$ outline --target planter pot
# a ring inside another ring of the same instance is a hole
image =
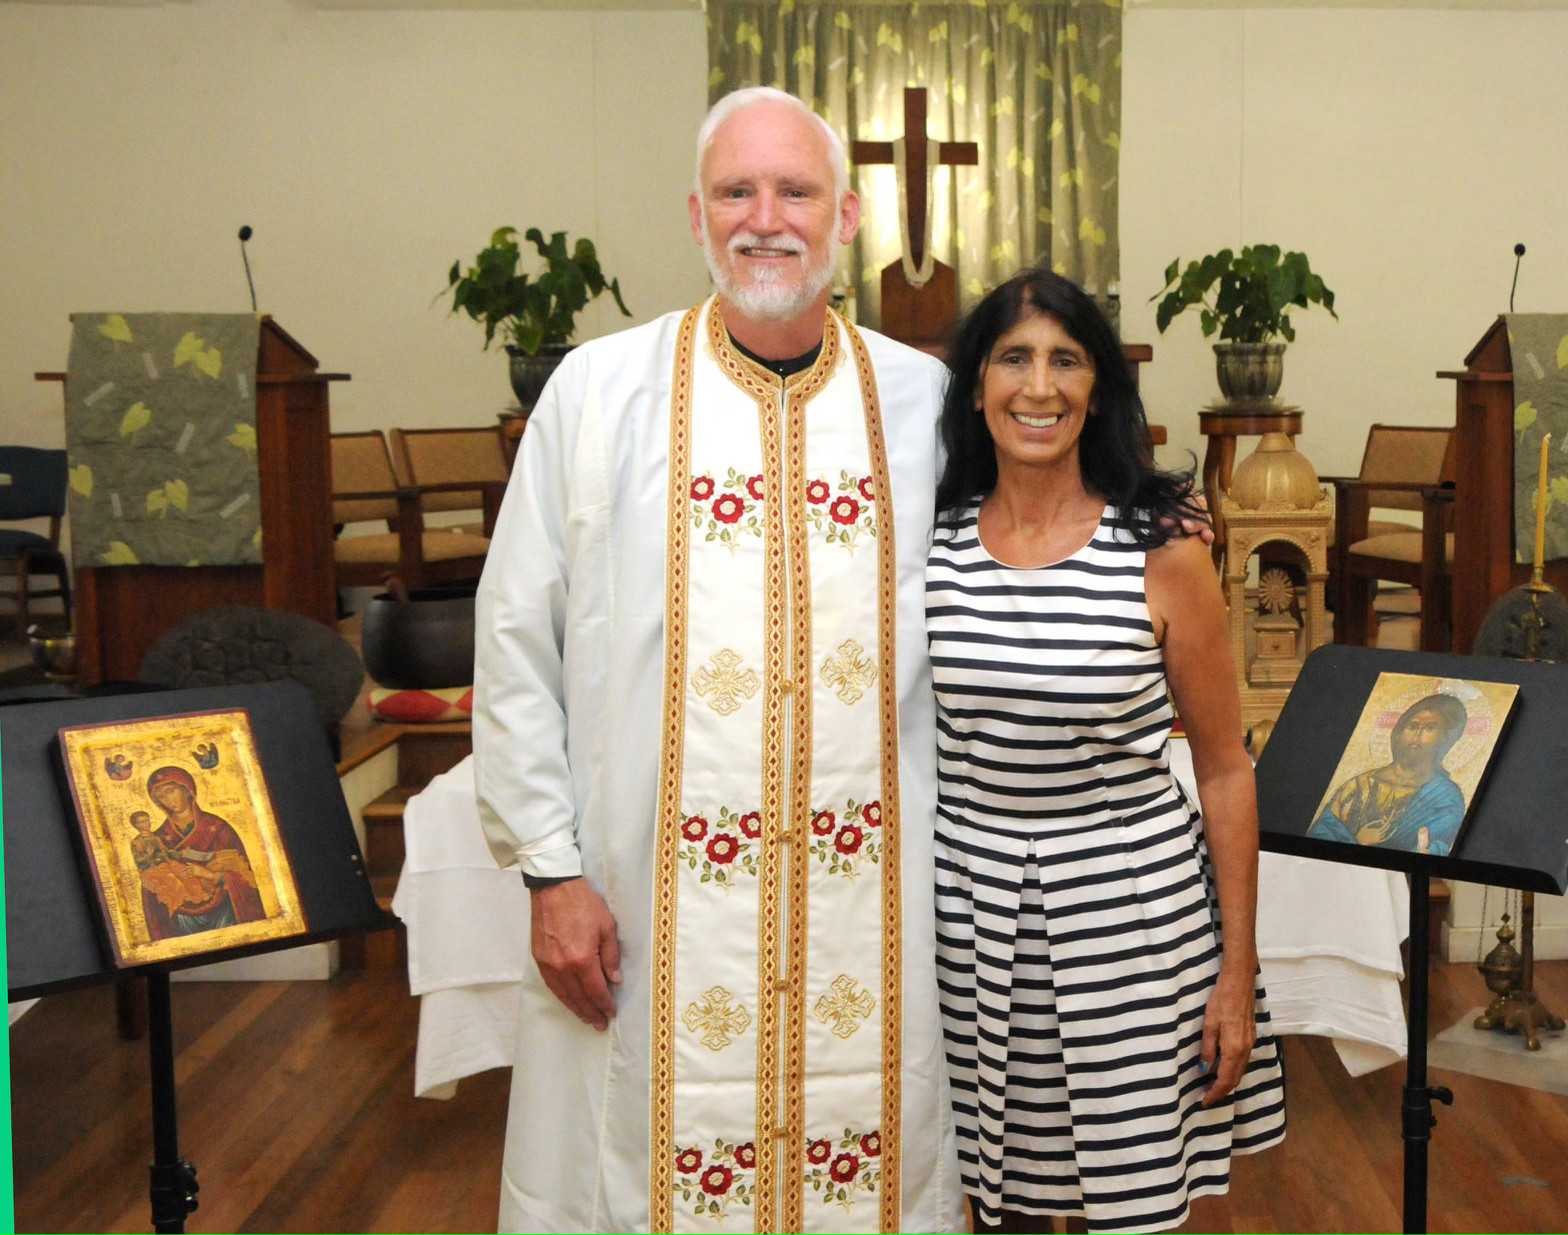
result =
[[[473,684],[475,622],[474,585],[464,587],[436,588],[411,591],[406,602],[386,593],[371,598],[363,614],[362,657],[373,681],[386,688],[434,690]]]
[[[1284,343],[1230,343],[1213,344],[1218,382],[1227,402],[1234,404],[1272,402],[1282,382]]]
[[[548,380],[572,346],[561,344],[545,344],[536,355],[529,355],[513,345],[507,345],[506,350],[510,360],[510,378],[513,389],[525,416],[531,412]]]

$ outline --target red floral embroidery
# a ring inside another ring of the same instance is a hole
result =
[[[676,1166],[679,1173],[690,1174],[697,1172],[701,1167],[702,1163],[702,1152],[694,1148],[678,1152],[676,1159]]]
[[[677,859],[697,875],[700,883],[728,890],[742,879],[759,876],[761,819],[758,810],[742,814],[720,804],[715,815],[711,806],[704,815],[689,815],[681,820]],[[748,1186],[738,1178],[732,1199]],[[710,1150],[708,1160],[717,1160]]]
[[[712,508],[713,515],[718,522],[732,524],[740,519],[745,509],[744,504],[737,495],[725,493],[714,501]]]
[[[834,1160],[830,1168],[830,1176],[837,1183],[848,1183],[854,1180],[859,1171],[860,1166],[859,1159],[855,1156],[847,1153],[838,1155]]]
[[[833,502],[829,513],[834,522],[847,526],[852,525],[858,520],[860,509],[859,503],[853,498],[846,496],[841,496]]]
[[[851,553],[865,539],[874,540],[877,536],[878,516],[874,504],[875,482],[872,478],[840,468],[836,478],[811,479],[807,485],[808,504],[805,513],[811,537],[823,543],[840,546]]]
[[[676,1150],[678,1172],[673,1181],[673,1192],[677,1203],[684,1202],[694,1216],[723,1222],[733,1207],[750,1208],[754,1205],[755,1191],[754,1173],[756,1156],[754,1142],[735,1146],[718,1138],[707,1152],[707,1167],[703,1168],[704,1153],[696,1147]],[[744,1222],[745,1229],[750,1229],[756,1222]]]
[[[693,532],[705,543],[716,543],[733,553],[745,538],[762,536],[763,524],[757,513],[762,476],[750,476],[729,466],[722,476],[697,476],[691,485],[692,503],[691,517]]]
[[[881,801],[876,800],[860,804],[851,798],[816,810],[811,821],[812,833],[808,840],[808,855],[826,866],[828,874],[854,879],[880,865],[883,845]],[[845,1142],[840,1148],[853,1148],[852,1142]]]
[[[842,1207],[845,1213],[865,1212],[858,1207],[879,1192],[882,1181],[880,1131],[876,1129],[858,1129],[844,1127],[842,1137],[836,1135],[808,1143],[805,1184],[823,1203]],[[827,1229],[845,1229],[837,1225],[828,1225]]]

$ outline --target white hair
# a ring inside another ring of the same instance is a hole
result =
[[[848,190],[847,160],[844,144],[832,127],[796,96],[773,87],[758,86],[739,89],[724,96],[710,109],[698,132],[694,188],[700,199],[702,195],[702,169],[705,156],[719,127],[734,114],[748,107],[765,102],[782,104],[795,110],[815,123],[827,144],[829,161],[833,171],[836,201],[841,203]]]

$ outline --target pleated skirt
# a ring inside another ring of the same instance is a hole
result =
[[[942,815],[937,846],[938,977],[964,1184],[981,1216],[994,1224],[1001,1209],[1036,1215],[1082,1215],[1090,1231],[1167,1231],[1185,1221],[1191,1198],[1228,1191],[1230,1156],[1275,1144],[1284,1136],[1283,1079],[1261,984],[1256,999],[1257,1042],[1235,1093],[1206,1109],[1201,1099],[1209,1083],[1200,1056],[1205,1008],[1220,965],[1218,925],[1199,822],[1179,795],[1138,814],[1082,825],[1058,820],[1034,835]]]

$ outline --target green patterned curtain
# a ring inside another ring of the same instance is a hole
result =
[[[772,85],[800,96],[846,139],[890,141],[903,135],[902,91],[908,85],[928,88],[928,137],[978,143],[980,166],[938,169],[934,188],[933,253],[956,271],[964,306],[1025,265],[1043,262],[1104,298],[1119,278],[1118,197],[1122,17],[1119,0],[1009,0],[1005,3],[893,3],[708,0],[710,101],[745,85]],[[861,320],[877,323],[880,269],[900,256],[896,178],[892,166],[851,167],[851,182],[867,208],[846,272],[857,293]]]

